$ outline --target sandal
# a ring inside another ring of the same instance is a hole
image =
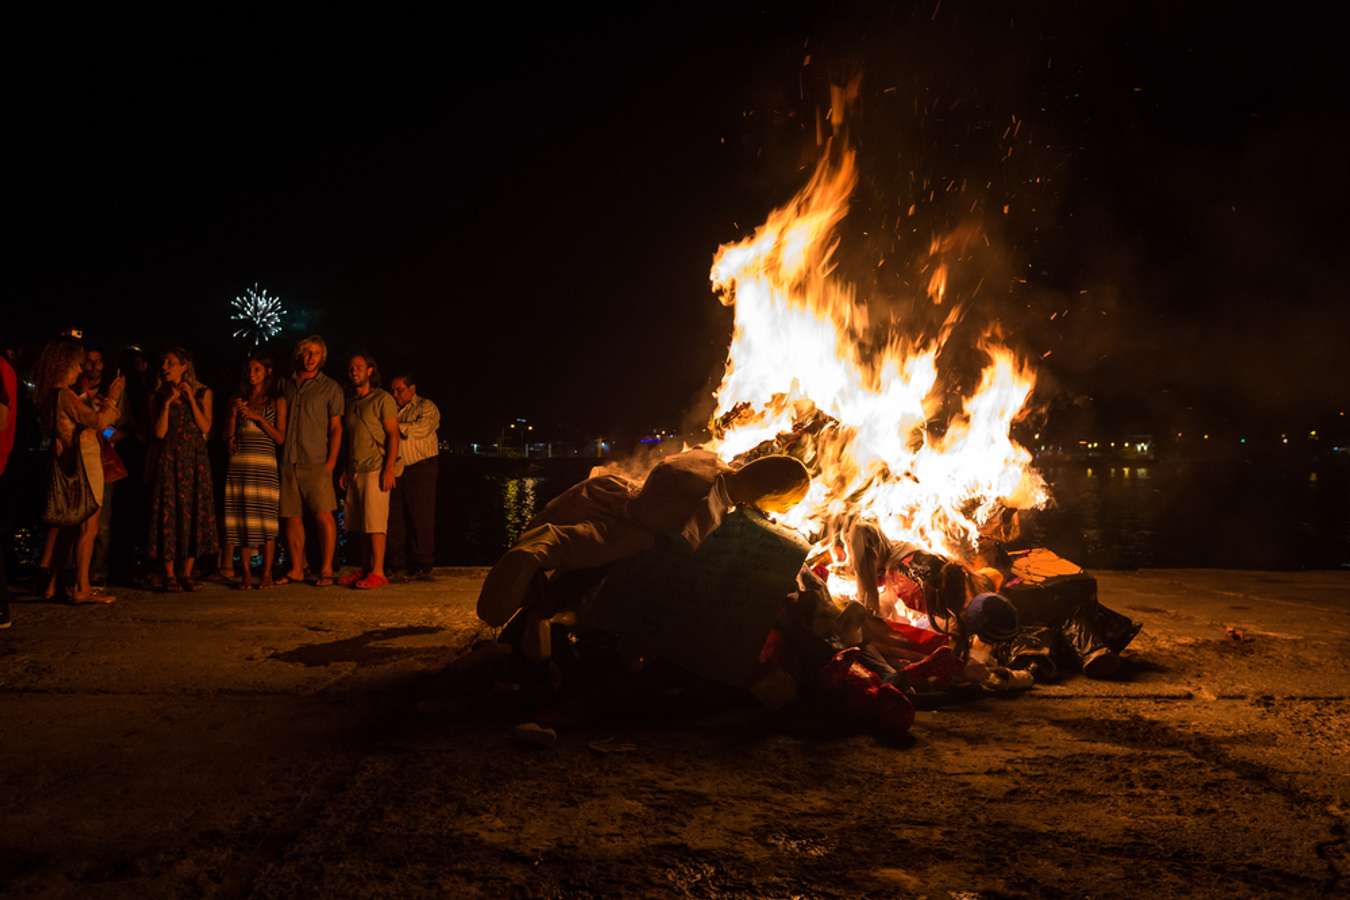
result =
[[[184,590],[188,592],[197,592],[201,590],[203,586],[200,582],[195,580],[190,576],[185,576],[180,580]]]
[[[87,594],[82,596],[74,592],[70,596],[70,602],[77,605],[88,604],[111,604],[117,600],[116,595],[109,594],[98,588],[94,588]]]
[[[333,577],[330,575],[321,575],[313,582],[314,586],[320,588],[333,586],[335,582]]]
[[[336,579],[336,584],[345,587],[352,587],[362,580],[367,577],[368,574],[358,569],[356,572],[349,573]]]
[[[177,578],[171,576],[167,576],[162,580],[161,591],[165,593],[180,593],[184,590]]]
[[[389,584],[388,578],[384,576],[372,573],[354,582],[353,587],[364,590],[378,588]]]
[[[273,580],[271,583],[277,586],[282,586],[290,584],[303,582],[304,578],[303,574],[298,577],[285,574]]]

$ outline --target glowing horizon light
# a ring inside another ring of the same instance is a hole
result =
[[[265,288],[260,288],[257,282],[231,301],[232,311],[230,319],[241,324],[234,332],[234,337],[250,340],[255,347],[280,334],[286,310],[279,297],[269,294]]]

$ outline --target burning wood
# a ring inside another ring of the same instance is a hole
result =
[[[1010,430],[1026,409],[1036,381],[1033,371],[991,329],[978,345],[987,362],[958,414],[939,418],[951,373],[939,371],[938,359],[961,314],[951,269],[980,231],[969,226],[933,239],[926,263],[928,300],[948,311],[936,337],[905,334],[896,322],[875,323],[836,270],[837,229],[857,179],[854,150],[836,133],[807,185],[748,238],[719,248],[710,276],[721,301],[735,309],[735,324],[707,446],[660,462],[643,484],[606,474],[579,486],[551,503],[486,581],[479,609],[501,618],[521,604],[528,637],[561,611],[568,622],[620,636],[636,656],[656,655],[703,676],[750,689],[770,706],[782,705],[803,693],[823,697],[854,719],[893,735],[909,729],[915,697],[968,684],[995,690],[1023,688],[1073,666],[1095,676],[1110,674],[1139,626],[1097,604],[1095,580],[1048,550],[1008,551],[1020,532],[1020,513],[1048,503],[1048,487]],[[769,488],[745,489],[754,471],[777,470],[798,480],[790,502]],[[581,591],[564,589],[571,571],[594,566]],[[658,507],[672,513],[658,524],[641,510]],[[844,91],[830,120],[841,130]]]
[[[711,448],[729,463],[772,452],[792,454],[806,463],[814,478],[808,498],[782,520],[813,540],[817,552],[848,540],[843,530],[861,517],[888,539],[951,558],[971,559],[985,530],[998,525],[1007,510],[1038,508],[1048,502],[1047,486],[1031,465],[1031,454],[1011,437],[1010,427],[1024,411],[1035,383],[1033,372],[991,331],[980,345],[988,360],[977,386],[951,420],[934,422],[949,373],[939,372],[938,357],[961,312],[956,302],[938,336],[927,340],[903,332],[895,322],[874,326],[852,288],[836,272],[837,227],[845,216],[857,176],[854,150],[836,133],[806,187],[745,240],[721,247],[714,261],[711,280],[723,303],[735,307],[735,324],[725,372],[718,392]],[[940,297],[946,297],[951,265],[976,232],[967,226],[933,240],[930,254],[941,272]],[[851,596],[844,565],[826,579],[834,595]]]

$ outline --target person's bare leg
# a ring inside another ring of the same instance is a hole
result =
[[[370,546],[370,567],[368,574],[378,575],[385,578],[384,566],[387,538],[386,533],[369,533],[368,537]]]
[[[56,526],[49,526],[45,537],[43,549],[39,561],[39,566],[44,569],[50,569],[52,566],[52,560],[55,553],[56,545],[60,529]]]
[[[78,541],[79,526],[68,526],[64,528],[52,528],[49,533],[50,537],[50,550],[44,545],[44,554],[47,560],[46,568],[48,575],[43,592],[43,600],[54,600],[59,590],[64,566],[52,565],[53,560],[68,558],[72,542]]]
[[[227,542],[223,545],[219,568],[220,576],[227,579],[233,579],[236,575],[234,567],[235,544]],[[247,571],[246,554],[250,553],[249,548],[240,547],[241,562],[244,564],[245,572]]]
[[[314,515],[321,534],[323,555],[320,577],[331,578],[333,574],[333,567],[337,538],[337,532],[335,519],[331,511],[324,511]]]
[[[183,562],[183,578],[187,580],[191,580],[195,562],[195,558],[190,557]]]
[[[91,594],[90,573],[90,566],[99,526],[99,516],[95,513],[79,525],[78,541],[76,545],[76,584],[73,596],[77,599],[87,597]]]
[[[55,526],[49,526],[47,530],[42,551],[39,562],[40,569],[48,574],[43,589],[43,597],[47,600],[54,599],[58,585],[59,571],[51,564],[56,556],[57,546],[61,539],[61,529]]]
[[[252,561],[254,554],[254,548],[250,547],[240,547],[240,562],[241,566],[240,583],[244,589],[248,589],[252,587],[251,570]]]
[[[289,566],[285,577],[293,582],[303,581],[304,575],[304,552],[305,538],[303,520],[302,516],[285,517],[285,527],[287,547],[289,556]]]
[[[271,539],[264,541],[263,550],[263,569],[260,584],[260,588],[265,588],[273,586],[273,579],[272,575],[275,558],[276,544],[276,540]]]

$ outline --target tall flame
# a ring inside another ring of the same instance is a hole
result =
[[[1031,454],[1011,437],[1010,428],[1026,405],[1034,387],[1034,375],[992,331],[978,344],[988,360],[976,387],[944,428],[932,427],[941,408],[938,357],[960,314],[954,304],[938,336],[921,343],[889,322],[880,336],[869,325],[867,308],[837,273],[838,229],[857,179],[855,152],[832,137],[807,185],[745,240],[722,246],[715,256],[710,279],[722,303],[734,307],[734,328],[724,376],[716,394],[715,437],[709,446],[728,462],[768,442],[802,455],[814,474],[810,494],[785,517],[787,523],[819,540],[822,548],[833,546],[843,522],[859,517],[873,521],[888,538],[948,557],[969,558],[984,526],[1003,510],[1039,507],[1049,499],[1044,481],[1032,467]],[[969,241],[969,230],[933,241],[926,299],[940,305],[948,293],[950,250]],[[843,569],[836,587],[848,587]]]

